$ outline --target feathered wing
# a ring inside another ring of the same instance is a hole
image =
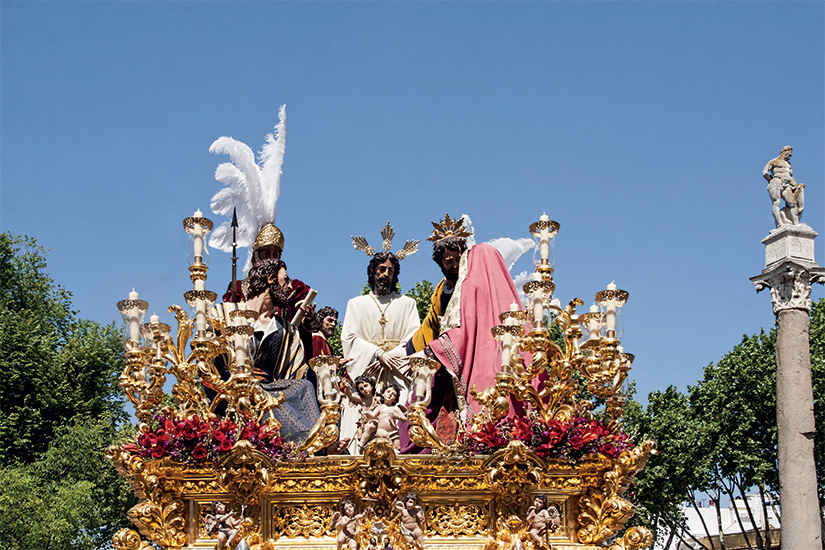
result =
[[[497,249],[501,254],[508,269],[511,269],[518,259],[525,253],[532,250],[536,247],[535,241],[530,238],[513,239],[509,238],[495,238],[486,243]]]
[[[211,206],[213,213],[230,218],[233,209],[237,209],[238,227],[236,234],[236,242],[239,247],[251,247],[259,230],[264,224],[275,221],[280,190],[280,181],[285,150],[286,128],[285,104],[279,109],[279,121],[274,134],[267,134],[257,163],[253,151],[249,146],[230,137],[220,137],[209,147],[212,154],[227,154],[231,162],[219,164],[214,177],[225,186],[212,197]],[[209,243],[213,248],[229,252],[232,247],[232,229],[229,221],[224,221],[211,235]]]
[[[258,207],[255,204],[260,202],[260,178],[253,151],[245,144],[228,137],[221,137],[211,145],[210,152],[214,154],[228,154],[232,163],[223,163],[216,168],[215,179],[225,185],[211,199],[211,209],[216,214],[228,217],[236,207],[239,224],[237,235],[237,246],[250,246],[254,240],[255,222]],[[214,248],[225,251],[231,251],[232,243],[232,235],[230,221],[226,221],[211,233],[209,244]]]
[[[285,154],[286,126],[286,119],[285,104],[279,108],[279,121],[275,129],[275,134],[266,134],[265,143],[259,155],[260,174],[262,185],[262,201],[268,221],[274,222],[277,211],[277,203],[280,193],[280,181],[282,173],[282,167]]]

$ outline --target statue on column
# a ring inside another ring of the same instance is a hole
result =
[[[763,177],[769,182],[767,188],[772,201],[772,211],[777,228],[787,225],[798,225],[804,208],[804,184],[797,183],[793,176],[790,160],[793,150],[792,146],[784,146],[778,157],[768,162],[763,170]],[[780,208],[782,199],[786,202],[784,208]]]

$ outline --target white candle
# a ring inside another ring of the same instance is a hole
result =
[[[503,337],[502,356],[501,364],[504,371],[509,371],[512,354],[513,335],[508,332],[506,332]],[[517,324],[516,319],[511,317],[507,317],[504,322],[504,326],[513,326]],[[510,307],[510,311],[513,312],[518,311],[519,307],[517,303],[513,302]]]
[[[606,336],[609,338],[615,338],[616,334],[616,301],[615,296],[608,297],[606,308]],[[606,286],[608,291],[615,291],[618,287],[612,282]]]
[[[595,314],[590,318],[588,327],[589,331],[588,339],[593,340],[599,339],[599,321],[598,314],[600,310],[596,304],[590,305],[590,313]]]
[[[205,331],[206,325],[206,305],[204,300],[200,298],[196,298],[196,324],[198,332]]]
[[[549,227],[543,226],[540,231],[540,252],[542,263],[549,263]],[[545,213],[540,217],[540,221],[544,222],[548,222],[549,218]]]
[[[199,222],[199,219],[203,217],[202,211],[198,210],[192,215],[195,219],[193,225],[194,249],[195,262],[199,262],[202,260],[203,252],[203,230],[202,226]]]
[[[244,338],[242,334],[236,333],[234,336],[235,348],[236,362],[237,366],[243,368],[246,364],[246,350],[244,344]],[[243,326],[243,319],[241,316],[237,316],[233,321],[233,326]]]
[[[543,291],[539,289],[534,292],[533,297],[533,308],[534,324],[537,328],[543,325],[543,298],[542,300]],[[532,277],[533,281],[541,281],[541,274],[537,272],[534,272]]]
[[[150,323],[154,324],[159,323],[159,317],[155,314],[153,314],[150,318]]]
[[[138,305],[131,308],[129,313],[130,333],[130,341],[137,345],[139,344],[140,331],[139,320],[140,311]],[[129,300],[135,301],[139,300],[139,294],[134,289],[129,294]]]

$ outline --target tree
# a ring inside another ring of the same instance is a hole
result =
[[[415,300],[419,316],[422,322],[430,310],[431,302],[431,298],[435,288],[431,282],[427,280],[422,280],[422,281],[415,283],[411,289],[405,294]]]
[[[9,548],[93,548],[107,543],[115,529],[128,524],[126,512],[133,498],[127,484],[103,457],[103,450],[130,429],[116,382],[123,365],[121,337],[113,326],[103,327],[91,321],[79,319],[71,308],[71,295],[48,276],[44,252],[33,239],[2,233],[0,237],[0,408],[0,539]]]

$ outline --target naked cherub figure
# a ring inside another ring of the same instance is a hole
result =
[[[415,493],[409,492],[403,499],[403,501],[396,501],[393,506],[394,510],[400,514],[401,523],[400,530],[405,542],[423,550],[424,534],[424,524],[425,520],[423,510],[418,504],[418,498]]]
[[[351,500],[345,499],[340,503],[340,511],[336,511],[332,517],[332,527],[339,531],[337,538],[337,550],[341,550],[345,547],[349,550],[358,550],[359,546],[357,536],[360,529],[360,520],[365,518],[373,509],[368,508],[360,514],[355,514],[356,509],[355,504]]]
[[[355,393],[348,384],[344,386],[345,395],[352,404],[360,406],[361,412],[361,418],[359,419],[355,436],[357,440],[359,452],[363,452],[367,444],[375,435],[378,423],[377,414],[370,414],[371,411],[380,405],[380,399],[375,397],[376,382],[374,377],[366,375],[362,375],[355,378]]]
[[[528,509],[526,521],[529,526],[529,533],[536,543],[540,545],[545,544],[548,532],[553,532],[558,529],[561,524],[561,518],[558,509],[554,506],[547,506],[547,495],[540,494],[535,497],[533,506]]]
[[[400,452],[400,444],[398,426],[398,421],[406,420],[405,408],[398,404],[401,389],[394,383],[389,383],[382,392],[380,404],[363,412],[361,420],[365,427],[364,440],[364,447],[370,441],[376,437],[391,439],[396,452]]]
[[[214,548],[216,550],[223,550],[230,547],[230,546],[239,532],[243,519],[243,510],[239,517],[235,511],[228,512],[225,504],[222,501],[214,500],[211,505],[212,513],[206,515],[205,520],[206,531],[210,534],[216,529],[218,530],[217,542]]]

